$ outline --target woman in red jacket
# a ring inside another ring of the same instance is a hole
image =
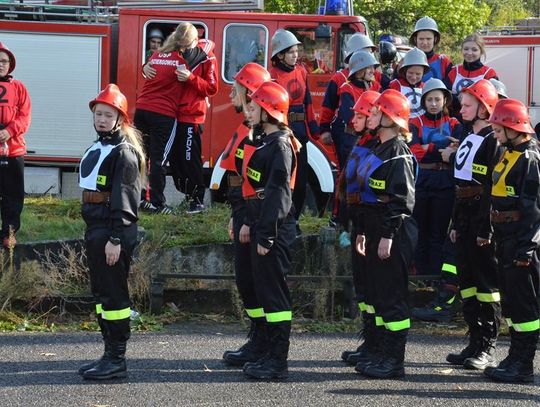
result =
[[[452,91],[453,99],[453,111],[457,113],[460,109],[459,96],[464,88],[468,87],[482,79],[498,79],[497,73],[494,69],[483,64],[481,60],[486,57],[485,47],[485,43],[481,35],[474,33],[465,38],[462,43],[462,53],[464,60],[462,64],[455,66],[449,71],[446,86]]]
[[[0,93],[3,97],[0,97],[0,182],[2,186],[0,193],[1,201],[1,210],[0,210],[2,225],[0,236],[3,246],[7,248],[12,248],[16,245],[15,233],[20,229],[20,218],[24,201],[24,156],[26,152],[26,144],[24,136],[29,127],[31,119],[31,102],[26,88],[23,83],[15,79],[10,75],[15,68],[16,64],[15,56],[5,45],[0,42]]]
[[[308,163],[306,146],[310,138],[318,138],[319,131],[307,82],[307,73],[304,67],[298,64],[298,40],[290,31],[279,29],[272,38],[272,66],[269,71],[273,79],[287,90],[289,97],[289,104],[288,119],[289,125],[295,136],[302,145],[301,149],[298,155],[298,162],[295,189],[293,195],[293,201],[295,213],[297,235],[301,234],[298,222],[299,217],[303,209],[307,184]]]
[[[201,156],[201,140],[208,102],[208,97],[214,96],[218,92],[217,71],[217,63],[213,51],[215,45],[212,41],[198,38],[197,28],[189,23],[181,23],[170,37],[166,41],[161,52],[173,52],[178,51],[179,57],[175,64],[176,69],[175,73],[177,80],[182,86],[181,91],[176,94],[177,105],[175,114],[177,120],[174,139],[167,141],[167,146],[170,150],[168,156],[176,188],[187,196],[189,203],[188,213],[194,214],[204,210],[203,202],[205,189],[203,177],[203,166]],[[145,74],[152,74],[151,68],[145,68]]]
[[[187,44],[191,44],[197,37],[193,37],[191,29],[192,25],[188,23],[181,23],[169,37],[165,45],[151,55],[148,62],[143,69],[145,80],[142,90],[137,99],[134,120],[135,125],[144,135],[146,153],[150,161],[149,168],[149,191],[143,191],[143,199],[140,207],[152,213],[170,214],[172,210],[166,203],[164,192],[166,181],[166,165],[170,158],[172,144],[175,138],[177,125],[176,116],[179,98],[185,85],[177,79],[177,65],[184,64],[182,53]]]

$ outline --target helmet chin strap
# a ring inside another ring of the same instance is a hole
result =
[[[95,122],[94,123],[94,128],[100,139],[112,137],[116,132],[120,130],[121,127],[119,123],[120,114],[118,113],[115,123],[112,129],[108,131],[100,131],[96,129]]]
[[[516,137],[512,138],[509,137],[506,126],[505,128],[504,126],[504,133],[506,140],[506,142],[502,144],[509,149],[511,152],[515,146],[513,143],[513,141],[517,139],[520,135],[518,132],[518,135]]]
[[[388,129],[392,128],[396,126],[395,123],[391,123],[393,124],[389,126],[386,126],[382,124],[383,116],[382,114],[379,123],[373,131],[375,133],[376,133],[381,129]]]

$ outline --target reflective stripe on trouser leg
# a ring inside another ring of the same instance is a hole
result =
[[[265,314],[263,308],[249,309],[246,308],[245,310],[248,316],[249,317],[253,319],[266,317],[265,316]]]
[[[506,320],[509,327],[513,328],[516,332],[530,332],[538,330],[540,330],[540,319],[535,320],[526,322],[517,323],[513,322],[510,318],[507,318]]]
[[[276,323],[290,321],[292,320],[292,311],[282,311],[280,312],[272,312],[270,313],[266,312],[265,314],[267,322],[272,323]]]

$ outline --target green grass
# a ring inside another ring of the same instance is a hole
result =
[[[229,242],[227,227],[230,216],[230,207],[225,204],[215,204],[202,214],[186,215],[184,204],[177,207],[173,215],[151,215],[140,213],[140,224],[146,231],[148,239],[160,241],[162,246],[167,247]],[[17,239],[19,243],[79,238],[84,235],[85,224],[80,215],[80,200],[63,200],[50,197],[26,198],[21,221],[21,228],[17,235]],[[328,217],[319,218],[306,214],[301,217],[300,222],[303,234],[318,234],[322,226],[327,225]]]

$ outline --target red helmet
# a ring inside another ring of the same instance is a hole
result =
[[[378,108],[399,126],[406,131],[409,131],[408,124],[410,116],[410,105],[408,99],[398,91],[393,89],[387,89],[374,101],[374,106]]]
[[[380,93],[373,91],[368,90],[361,94],[361,95],[353,107],[353,111],[362,114],[366,116],[371,116],[371,111],[374,105],[375,100],[381,95]]]
[[[488,120],[491,124],[497,124],[514,130],[521,133],[531,134],[535,133],[530,123],[530,119],[527,108],[523,103],[515,99],[501,99],[495,106]]]
[[[254,92],[262,83],[272,80],[268,71],[262,66],[254,62],[250,62],[243,66],[240,70],[234,77],[235,81],[249,90],[250,93]]]
[[[287,126],[288,122],[289,96],[287,92],[282,86],[275,82],[268,81],[261,84],[254,92],[251,96],[251,99],[260,106],[271,116],[280,122],[286,124]]]
[[[99,93],[96,98],[89,102],[89,106],[92,111],[94,107],[97,103],[102,103],[110,106],[118,110],[124,118],[126,122],[130,122],[128,114],[128,103],[126,97],[122,94],[120,90],[116,84],[108,84],[106,88]]]
[[[8,70],[8,74],[12,72],[15,68],[16,64],[16,60],[14,55],[1,41],[0,43],[0,52],[3,52],[7,54],[10,61],[10,65]]]
[[[490,81],[485,79],[482,79],[470,86],[462,90],[462,93],[468,93],[474,97],[487,109],[488,113],[492,113],[494,108],[498,101],[498,95],[497,90],[494,86]]]

